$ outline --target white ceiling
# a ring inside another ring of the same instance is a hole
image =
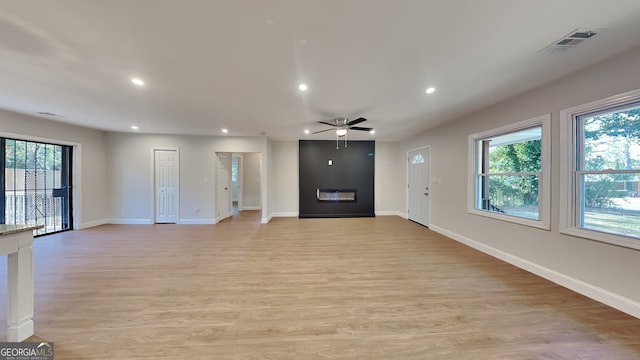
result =
[[[134,123],[145,133],[220,135],[221,128],[229,128],[229,135],[268,136],[277,139],[331,139],[331,132],[304,136],[303,129],[314,131],[326,128],[314,122],[340,117],[367,117],[369,121],[358,125],[375,128],[376,134],[349,132],[352,139],[398,140],[566,75],[640,45],[640,1],[636,0],[302,0],[0,0],[0,108],[37,116],[38,111],[61,115],[44,118],[112,131],[130,132]],[[561,54],[539,51],[577,28],[607,28],[604,32]],[[140,77],[147,83],[141,89],[130,82],[131,77]],[[310,89],[304,93],[298,90],[298,83],[307,83]],[[438,88],[433,95],[424,94],[429,85]]]

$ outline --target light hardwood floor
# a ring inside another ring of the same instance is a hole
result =
[[[55,341],[56,359],[498,359],[593,360],[640,359],[640,320],[615,310],[455,242],[418,225],[398,217],[346,219],[313,219],[277,218],[261,226],[257,212],[244,212],[216,225],[110,225],[43,237],[35,239],[36,301],[36,339]],[[6,289],[1,290],[0,322],[6,323]],[[7,338],[4,325],[0,339]],[[0,273],[5,282],[6,267]]]

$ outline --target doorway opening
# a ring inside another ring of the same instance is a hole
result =
[[[241,178],[242,154],[233,153],[232,156],[231,179],[232,183],[232,214],[237,215],[242,208],[241,194],[242,195],[241,183],[242,185]]]
[[[262,216],[261,183],[262,153],[235,153],[217,152],[216,181],[216,223],[229,218],[229,221],[261,222]]]

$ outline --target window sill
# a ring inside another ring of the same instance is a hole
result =
[[[640,250],[640,239],[618,235],[615,235],[596,231],[583,229],[581,228],[571,227],[573,228],[568,228],[560,229],[560,233],[573,236],[580,237],[585,239],[590,240],[601,242],[609,244],[633,249]]]
[[[471,214],[494,219],[526,226],[537,228],[545,230],[550,230],[550,225],[539,220],[534,220],[507,215],[504,215],[487,211],[483,211],[475,209],[468,209],[467,212]]]

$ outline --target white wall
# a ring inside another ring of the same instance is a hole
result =
[[[272,180],[270,187],[272,187],[271,216],[298,216],[299,204],[299,181],[298,183],[299,172],[298,151],[299,149],[297,140],[288,142],[280,141],[278,142],[271,142],[270,156],[272,160],[270,165],[269,172]]]
[[[180,152],[180,168],[179,223],[215,223],[215,152],[259,152],[266,151],[266,142],[265,138],[187,136],[179,135],[155,135],[128,133],[109,133],[107,136],[111,201],[109,206],[111,221],[115,223],[152,223],[154,207],[153,198],[153,173],[152,148],[178,148]],[[267,192],[265,187],[260,193]]]
[[[260,220],[264,223],[268,223],[272,219],[274,211],[274,205],[277,201],[276,198],[276,194],[277,190],[275,178],[275,171],[271,171],[274,167],[274,156],[272,155],[274,152],[274,144],[273,140],[267,140],[267,155],[263,157],[263,167],[264,167],[270,170],[266,172],[267,182],[267,196],[269,200],[266,204],[263,204],[263,218]]]
[[[242,187],[243,209],[254,210],[261,209],[261,161],[262,154],[258,153],[243,153],[242,170],[242,180],[243,184]]]
[[[398,156],[403,156],[408,149],[431,145],[431,179],[440,178],[441,182],[437,184],[431,183],[431,228],[497,256],[620,309],[640,317],[640,288],[636,277],[640,270],[640,251],[625,248],[565,235],[559,233],[559,149],[561,140],[559,136],[559,112],[563,109],[632,90],[640,87],[640,48],[636,50],[486,109],[474,113],[402,142]],[[551,232],[468,214],[466,210],[467,192],[467,138],[471,134],[552,112],[552,223]]]
[[[396,215],[400,216],[404,215],[405,204],[403,191],[406,187],[403,176],[406,172],[406,160],[400,160],[399,148],[397,142],[377,142],[375,148],[375,211],[376,215]]]
[[[74,221],[79,229],[106,223],[109,217],[108,206],[109,198],[106,162],[106,140],[105,133],[101,131],[33,117],[6,111],[0,109],[0,136],[11,137],[39,141],[48,141],[64,145],[77,145],[74,155],[78,161],[79,175],[74,185],[76,188],[74,204],[76,213]]]

